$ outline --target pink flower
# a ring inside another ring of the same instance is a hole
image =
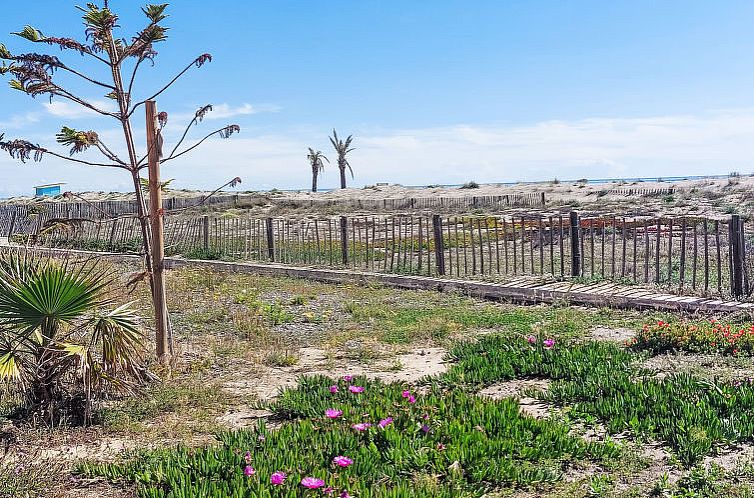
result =
[[[402,393],[402,397],[404,398],[408,398],[412,395],[411,394],[409,390],[404,390]]]
[[[285,480],[287,476],[285,472],[279,471],[277,471],[270,476],[270,480],[271,484],[276,485],[282,485]]]
[[[248,465],[244,467],[244,475],[248,477],[254,475],[256,472],[254,468],[252,466]]]
[[[527,340],[530,344],[534,344],[537,342],[537,338],[535,336],[531,335],[530,334],[527,338]]]
[[[322,487],[326,484],[323,480],[313,477],[304,477],[301,481],[301,485],[309,489],[317,489]]]
[[[361,393],[365,391],[365,388],[361,386],[358,386],[352,385],[350,386],[349,387],[349,391],[352,393]]]
[[[343,380],[347,382],[351,382],[353,380],[353,376],[349,375],[345,375],[347,376],[343,376]]]
[[[346,491],[342,491],[340,495],[340,498],[351,498],[351,495]]]
[[[421,429],[425,434],[430,432],[430,428],[427,424],[423,424],[421,427]]]
[[[329,391],[334,394],[338,392],[338,386],[334,385],[333,385],[329,387]]]
[[[386,418],[379,421],[381,422],[378,423],[378,427],[383,428],[383,429],[389,425],[393,423],[393,418],[389,417]]]
[[[445,445],[442,443],[437,443],[437,445],[436,447],[438,451],[442,451],[446,449],[446,445]]]
[[[251,454],[248,450],[244,455],[244,459],[247,464],[250,464],[252,459]]]
[[[416,398],[413,396],[409,390],[404,390],[402,393],[402,397],[405,398],[407,398],[410,404],[411,403],[412,404],[416,402]]]
[[[325,494],[329,495],[335,492],[335,488],[331,486],[329,486],[324,489],[321,491]]]
[[[341,467],[347,467],[353,464],[353,460],[347,457],[343,456],[337,456],[333,458],[333,463],[338,466]]]
[[[364,431],[368,429],[373,424],[367,423],[359,423],[352,425],[352,428],[358,431]]]
[[[553,339],[547,339],[543,341],[543,344],[546,349],[551,349],[553,348],[555,344],[555,340]]]
[[[410,404],[414,404],[416,402],[416,398],[412,395],[408,398],[408,400]]]
[[[340,410],[330,408],[325,410],[325,414],[327,418],[334,419],[339,418],[344,413]]]

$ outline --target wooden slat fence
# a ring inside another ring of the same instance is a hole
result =
[[[283,204],[293,207],[309,207],[324,208],[333,207],[373,211],[420,210],[444,210],[442,209],[465,211],[480,208],[498,209],[510,207],[529,207],[542,206],[546,204],[545,192],[537,193],[522,193],[503,195],[498,195],[446,197],[435,196],[429,197],[411,197],[376,199],[319,199],[285,200]]]
[[[754,232],[737,215],[724,220],[692,217],[628,218],[609,215],[580,217],[576,213],[547,216],[427,216],[423,215],[335,217],[305,220],[216,216],[166,216],[166,253],[194,258],[263,261],[419,275],[447,275],[452,277],[490,280],[520,276],[534,276],[597,284],[609,282],[657,287],[683,294],[745,298],[751,295],[750,275],[753,268]],[[137,221],[133,217],[87,223],[41,235],[36,242],[48,246],[138,253],[141,237]]]
[[[653,197],[657,196],[672,195],[680,190],[674,187],[646,188],[636,187],[626,187],[622,188],[615,188],[605,191],[608,195],[629,196]]]

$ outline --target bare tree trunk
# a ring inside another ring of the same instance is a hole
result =
[[[347,188],[345,166],[343,165],[344,166],[339,165],[340,173],[340,179],[341,187],[339,188],[343,189]]]
[[[151,254],[153,270],[151,277],[153,296],[153,305],[155,317],[156,341],[156,352],[159,360],[164,363],[173,352],[166,301],[163,260],[164,256],[164,232],[159,159],[160,152],[157,142],[157,112],[155,102],[150,100],[145,103],[148,152],[149,183],[150,199],[150,215],[152,242],[152,254]]]
[[[318,172],[315,170],[313,170],[312,175],[312,192],[317,192],[317,188]]]

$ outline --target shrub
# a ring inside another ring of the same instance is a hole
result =
[[[53,424],[63,415],[90,420],[92,400],[109,390],[134,391],[138,381],[147,376],[142,361],[142,336],[136,317],[128,305],[118,306],[108,291],[108,285],[114,279],[110,271],[95,262],[59,262],[13,251],[0,256],[0,380],[7,382],[23,396],[22,412]]]
[[[670,323],[662,321],[646,325],[629,344],[634,350],[646,350],[655,353],[662,353],[672,351],[685,351],[695,353],[709,353],[729,355],[754,355],[754,326],[744,327],[725,324],[713,320],[708,322],[695,323],[691,322],[680,322]]]
[[[479,184],[477,182],[473,181],[469,181],[461,186],[460,189],[476,189],[480,188]]]

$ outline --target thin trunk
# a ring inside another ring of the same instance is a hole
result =
[[[346,179],[346,166],[339,161],[340,177],[341,189],[343,189],[347,188]]]
[[[313,169],[312,174],[312,192],[317,192],[317,183],[318,171],[315,169]]]

